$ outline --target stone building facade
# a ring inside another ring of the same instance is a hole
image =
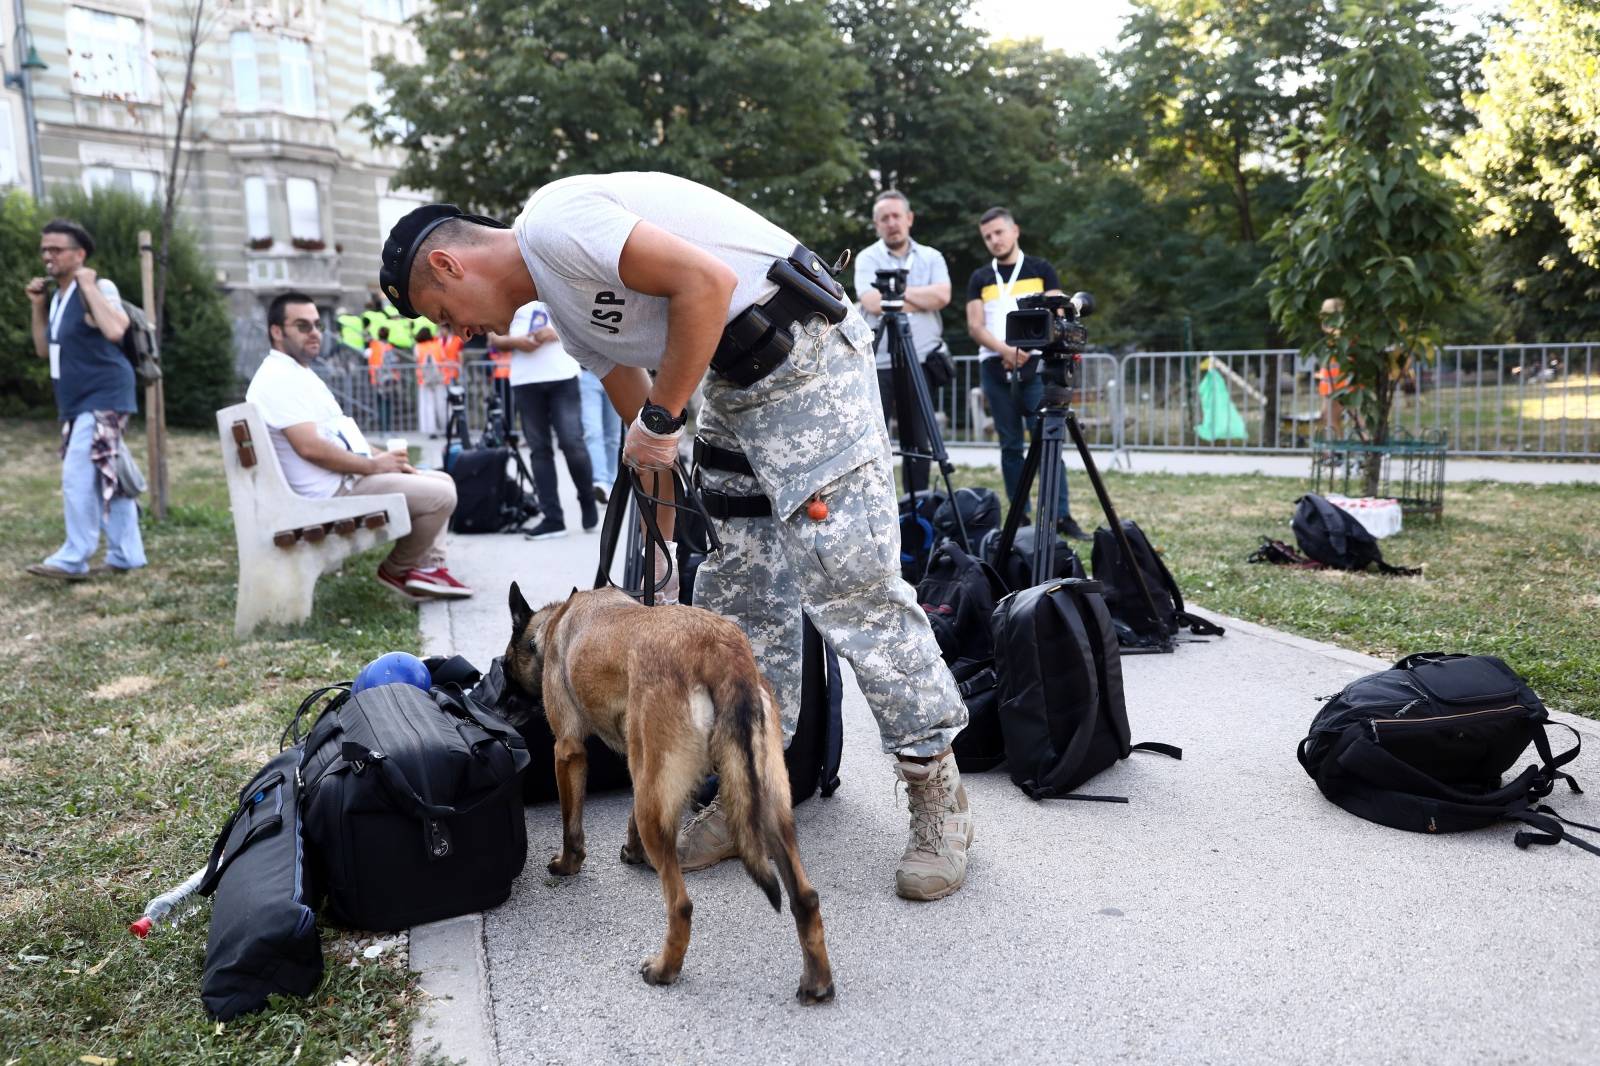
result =
[[[375,291],[381,243],[392,221],[428,196],[392,186],[399,153],[375,147],[351,111],[363,103],[384,104],[375,60],[389,54],[414,63],[421,55],[407,22],[417,0],[207,0],[203,39],[196,56],[192,118],[178,166],[188,168],[180,203],[181,219],[197,233],[231,305],[239,372],[248,375],[266,352],[265,309],[273,295],[291,286],[311,294],[330,317],[339,306],[358,311]],[[33,46],[47,69],[31,74],[44,188],[63,183],[118,187],[154,197],[163,195],[185,55],[186,0],[16,0]],[[28,140],[17,87],[10,87],[0,120],[0,181],[29,186]],[[7,71],[15,73],[28,50],[13,10],[5,13]]]

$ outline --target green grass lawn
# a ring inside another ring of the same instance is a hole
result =
[[[359,557],[319,583],[313,621],[300,628],[261,629],[244,644],[232,639],[236,555],[218,444],[213,434],[178,434],[171,466],[173,508],[168,521],[143,525],[150,566],[145,572],[62,586],[20,572],[57,548],[63,534],[54,425],[0,422],[0,564],[8,585],[0,628],[0,934],[0,1063],[76,1063],[85,1055],[143,1063],[326,1063],[350,1054],[358,1061],[398,1061],[404,1057],[418,992],[407,973],[404,945],[368,961],[360,934],[323,930],[328,977],[311,1000],[286,1000],[255,1016],[219,1026],[205,1018],[198,996],[209,911],[141,943],[125,930],[147,901],[201,865],[240,788],[276,748],[279,731],[309,688],[353,675],[364,662],[389,649],[417,649],[415,611],[389,597],[370,577],[378,555]],[[131,443],[143,457],[142,429]]]
[[[1428,649],[1498,655],[1526,676],[1549,705],[1600,719],[1600,487],[1519,485],[1482,482],[1447,485],[1442,521],[1415,520],[1400,534],[1381,542],[1386,560],[1401,565],[1426,564],[1425,577],[1408,579],[1250,564],[1245,561],[1264,535],[1294,543],[1288,520],[1305,485],[1300,479],[1110,473],[1105,481],[1120,517],[1136,519],[1166,560],[1186,598],[1205,608],[1389,659]],[[1086,476],[1070,475],[1072,510],[1086,530],[1104,521]],[[982,484],[1003,492],[996,469],[960,469],[955,484]],[[1079,550],[1088,567],[1088,544]]]

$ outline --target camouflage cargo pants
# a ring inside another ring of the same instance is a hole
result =
[[[848,661],[880,728],[884,751],[927,756],[943,751],[967,722],[967,713],[912,588],[900,578],[898,513],[888,438],[880,415],[870,331],[854,310],[832,330],[820,317],[794,329],[796,344],[787,362],[750,388],[740,388],[712,374],[707,379],[698,432],[711,444],[744,452],[756,476],[705,469],[705,487],[741,496],[764,494],[774,502],[771,517],[729,519],[716,525],[723,546],[700,566],[695,579],[695,604],[726,615],[742,626],[780,703],[785,739],[793,734],[799,714],[803,608],[834,650]],[[816,494],[827,503],[828,516],[815,521],[804,506]]]

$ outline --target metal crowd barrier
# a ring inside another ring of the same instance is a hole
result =
[[[1317,435],[1330,429],[1332,412],[1318,388],[1317,365],[1290,349],[1084,354],[1074,381],[1073,404],[1090,445],[1114,449],[1307,453]],[[1514,456],[1561,459],[1600,459],[1600,342],[1532,345],[1454,345],[1444,347],[1436,361],[1420,366],[1396,391],[1394,430],[1418,438],[1442,430],[1450,454],[1481,457]],[[336,351],[313,364],[345,409],[371,437],[420,433],[415,363],[393,363],[390,384],[375,384],[365,362]],[[933,396],[947,444],[995,442],[977,355],[956,356],[954,379]],[[463,364],[459,380],[465,391],[465,415],[472,434],[481,434],[494,364],[479,361]]]

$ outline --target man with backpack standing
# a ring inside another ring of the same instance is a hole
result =
[[[74,221],[55,219],[42,228],[40,250],[48,277],[36,277],[25,286],[31,309],[33,343],[38,356],[47,359],[62,427],[62,491],[66,538],[61,548],[43,562],[27,566],[27,572],[54,580],[81,581],[90,575],[89,558],[96,552],[104,528],[108,546],[102,570],[119,573],[143,567],[146,561],[135,499],[118,493],[117,461],[128,419],[137,409],[134,369],[121,344],[130,323],[115,285],[85,265],[95,248],[91,235]]]

